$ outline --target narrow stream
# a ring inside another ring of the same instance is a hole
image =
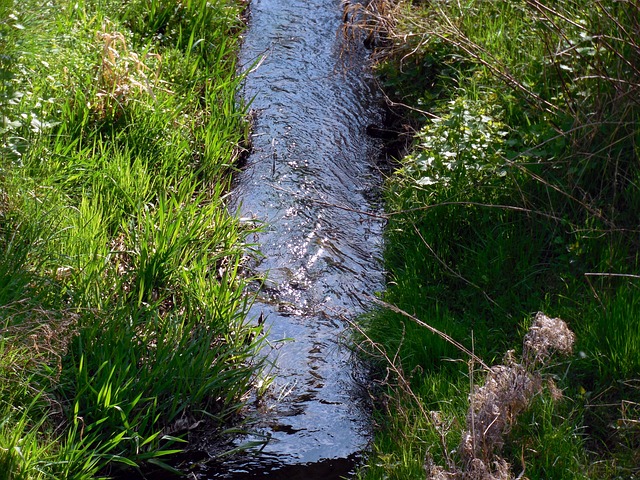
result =
[[[233,203],[243,217],[265,223],[265,228],[254,239],[263,255],[252,267],[268,279],[249,315],[265,319],[275,380],[250,414],[257,419],[248,427],[259,435],[246,437],[242,441],[270,439],[264,446],[223,464],[212,465],[197,478],[234,478],[337,479],[351,474],[370,438],[370,421],[356,380],[361,373],[340,341],[348,326],[346,321],[364,310],[362,296],[382,289],[383,277],[380,261],[383,222],[374,215],[379,209],[375,202],[380,176],[375,165],[378,148],[366,134],[366,125],[380,121],[372,90],[368,87],[363,53],[351,53],[347,62],[342,60],[344,41],[340,35],[343,8],[339,0],[251,0],[249,27],[241,54],[241,64],[249,69],[259,58],[263,59],[248,75],[243,93],[256,115],[253,137],[253,152],[237,180]]]

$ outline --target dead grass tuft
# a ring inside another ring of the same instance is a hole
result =
[[[539,364],[544,364],[554,352],[564,355],[572,353],[573,345],[575,341],[575,336],[573,332],[569,330],[565,322],[558,318],[550,318],[539,311],[536,315],[533,323],[528,333],[525,335],[523,343],[523,360],[528,367],[531,368]]]
[[[527,408],[534,395],[542,390],[542,382],[539,375],[529,373],[524,366],[509,358],[509,363],[492,367],[487,374],[484,385],[471,393],[470,398],[470,405],[466,420],[467,428],[463,435],[460,448],[462,459],[466,469],[478,470],[487,467],[495,462],[495,453],[500,451],[504,444],[504,437],[510,430],[518,415]],[[479,461],[485,466],[480,466]]]
[[[511,465],[499,455],[505,442],[505,437],[515,423],[519,414],[526,410],[535,396],[542,392],[545,384],[551,385],[552,398],[560,398],[561,394],[549,378],[546,383],[541,371],[547,364],[553,353],[569,354],[572,350],[575,336],[561,319],[552,319],[542,313],[538,313],[529,331],[523,339],[524,348],[522,361],[517,362],[514,351],[507,352],[503,364],[494,366],[487,370],[484,384],[479,387],[472,385],[469,398],[470,404],[466,418],[466,428],[463,433],[459,449],[461,465],[450,464],[448,470],[436,465],[429,456],[424,464],[428,480],[458,479],[463,480],[513,480]],[[522,478],[523,473],[517,478]]]
[[[400,4],[391,0],[373,0],[361,1],[343,0],[343,36],[349,40],[348,44],[354,41],[362,41],[367,48],[374,50],[374,61],[387,55],[386,50],[392,47],[394,38],[399,35],[396,31],[397,20],[400,16]]]
[[[97,101],[91,107],[103,117],[113,116],[117,110],[117,106],[123,104],[133,93],[140,92],[148,94],[155,100],[154,89],[158,86],[162,63],[162,57],[158,54],[147,52],[141,56],[129,49],[124,35],[114,29],[110,22],[106,21],[101,30],[96,35],[96,39],[102,46],[101,62],[98,77],[99,90],[97,94]]]
[[[11,339],[7,348],[16,349],[26,348],[30,353],[28,360],[31,367],[37,368],[42,365],[51,365],[56,376],[60,374],[62,367],[62,358],[66,353],[70,342],[76,334],[79,314],[69,310],[53,311],[38,307],[28,307],[22,310],[17,309],[25,302],[16,302],[12,304],[0,306],[0,317],[4,320],[5,326],[0,329],[0,337]]]

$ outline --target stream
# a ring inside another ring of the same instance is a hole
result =
[[[366,309],[362,296],[382,290],[384,281],[381,262],[383,221],[377,216],[380,175],[376,166],[380,148],[366,133],[367,125],[381,121],[374,92],[368,85],[364,51],[343,55],[346,42],[340,35],[343,14],[340,0],[252,0],[240,61],[248,73],[242,94],[255,114],[251,154],[236,180],[231,208],[248,221],[258,222],[265,227],[251,239],[263,254],[250,268],[267,277],[249,314],[252,319],[264,318],[272,382],[263,396],[253,402],[248,414],[253,420],[245,427],[252,432],[237,442],[269,441],[221,463],[209,464],[196,474],[198,479],[249,479],[253,478],[336,479],[351,476],[370,440],[370,416],[360,383],[365,374],[342,344],[350,320]]]

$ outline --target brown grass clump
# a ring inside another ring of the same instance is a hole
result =
[[[384,57],[386,53],[381,53],[392,46],[392,39],[399,35],[396,31],[397,20],[400,16],[400,2],[389,0],[369,0],[365,1],[349,0],[343,0],[343,18],[344,22],[343,31],[344,36],[350,40],[362,40],[367,48],[374,50],[374,57]]]
[[[116,111],[116,107],[123,104],[135,91],[145,93],[155,99],[154,88],[157,88],[161,67],[162,59],[160,55],[147,52],[142,57],[128,48],[126,39],[123,34],[115,30],[107,31],[113,26],[107,21],[96,35],[96,39],[102,46],[101,62],[98,77],[99,90],[96,103],[91,107],[104,116],[112,116]]]
[[[503,470],[503,460],[494,458],[504,445],[504,436],[515,422],[517,415],[526,409],[534,395],[541,391],[542,385],[540,375],[531,374],[524,366],[516,362],[512,352],[508,352],[505,365],[496,365],[489,370],[484,385],[471,393],[469,410],[466,417],[467,429],[463,434],[460,450],[465,469],[477,473],[469,478],[491,478],[496,468],[491,468],[491,464],[497,464],[499,472]],[[500,475],[495,478],[510,478]]]
[[[427,458],[425,467],[428,480],[458,479],[463,480],[509,480],[514,478],[509,463],[499,455],[505,441],[505,437],[515,423],[518,415],[528,408],[533,398],[542,391],[545,383],[540,369],[546,366],[553,353],[570,354],[575,337],[564,322],[558,318],[550,318],[542,313],[538,313],[529,331],[524,338],[523,358],[520,362],[516,361],[514,351],[509,351],[505,357],[504,364],[491,367],[487,372],[484,384],[480,387],[472,386],[469,408],[466,419],[466,428],[463,434],[459,450],[461,459],[461,466],[452,466],[447,470],[433,463],[432,459]],[[554,392],[558,390],[551,381],[551,388]]]
[[[571,354],[575,340],[575,336],[573,332],[569,330],[566,324],[561,320],[557,318],[552,319],[540,312],[536,316],[529,332],[525,335],[523,343],[523,361],[528,368],[531,368],[538,364],[545,364],[551,355],[555,352],[565,355]]]
[[[62,367],[62,358],[66,353],[70,342],[76,333],[78,317],[77,313],[69,310],[53,311],[38,307],[29,307],[25,301],[19,301],[11,304],[0,306],[0,319],[4,321],[4,325],[0,324],[0,338],[12,339],[5,347],[9,349],[26,349],[30,352],[27,361],[30,366],[36,369],[44,365],[52,366],[51,372],[56,376],[60,374]],[[21,306],[24,310],[18,310]]]

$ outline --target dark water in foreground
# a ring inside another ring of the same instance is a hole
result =
[[[250,22],[240,59],[246,69],[262,56],[262,62],[249,73],[244,90],[245,99],[253,99],[252,108],[257,115],[253,136],[253,151],[243,172],[238,177],[233,200],[243,217],[266,223],[265,229],[254,238],[264,256],[253,267],[255,271],[268,274],[268,280],[250,314],[254,318],[264,316],[274,367],[270,373],[275,379],[260,402],[248,413],[257,419],[248,427],[259,434],[245,437],[240,442],[270,438],[265,446],[222,464],[211,464],[197,472],[197,478],[234,478],[336,479],[351,473],[370,437],[369,419],[356,378],[359,374],[347,350],[339,345],[347,326],[345,320],[363,311],[362,292],[370,294],[383,288],[383,276],[380,263],[382,220],[360,212],[375,213],[379,175],[375,166],[377,150],[365,133],[366,126],[379,120],[371,91],[366,84],[362,53],[352,53],[347,61],[340,60],[344,43],[339,33],[342,22],[342,8],[339,0],[252,0]]]

